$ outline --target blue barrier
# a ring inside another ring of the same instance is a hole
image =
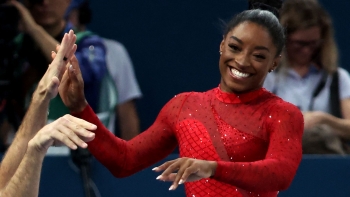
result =
[[[337,156],[311,156],[304,156],[297,173],[296,177],[288,190],[280,192],[279,197],[314,197],[327,196],[348,197],[350,194],[350,187],[348,187],[348,179],[350,176],[350,156],[345,157]],[[126,178],[120,179],[113,177],[106,168],[97,161],[93,159],[92,166],[92,178],[98,189],[102,197],[117,196],[137,197],[142,196],[146,196],[159,197],[163,196],[172,197],[185,196],[183,185],[175,191],[168,191],[170,183],[158,181],[155,178],[159,175],[151,170],[154,165],[136,174]],[[40,186],[40,197],[70,197],[84,197],[83,184],[79,174],[73,166],[69,157],[65,156],[47,156],[44,161]],[[177,154],[172,154],[163,160],[170,160],[176,158]]]

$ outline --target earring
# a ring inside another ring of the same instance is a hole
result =
[[[268,71],[270,73],[274,71],[275,70],[271,69]]]
[[[219,51],[220,55],[222,55],[222,51]]]

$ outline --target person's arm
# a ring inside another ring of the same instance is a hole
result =
[[[348,140],[350,140],[350,98],[346,99],[341,100],[341,107],[343,115],[343,118],[339,118],[327,113],[319,111],[310,112],[306,112],[304,113],[305,121],[305,127],[307,128],[311,128],[316,125],[321,124],[325,124],[331,127],[335,133],[341,137],[342,138]]]
[[[116,109],[116,113],[119,115],[117,117],[120,129],[121,138],[125,140],[129,140],[136,136],[140,133],[139,120],[134,100],[131,100],[118,105],[117,105]]]
[[[57,45],[59,42],[55,40],[56,39],[47,32],[41,26],[37,24],[26,7],[24,5],[17,1],[10,1],[11,4],[17,8],[21,16],[22,22],[23,30],[30,35],[40,48],[49,63],[52,60],[51,55],[51,51],[55,50]]]
[[[145,131],[128,141],[123,140],[117,137],[106,128],[104,126],[100,121],[91,108],[88,105],[82,112],[73,114],[80,118],[97,125],[96,136],[92,142],[88,143],[90,152],[95,156],[97,160],[103,164],[115,177],[124,177],[129,176],[161,160],[171,153],[176,147],[177,143],[172,124],[173,119],[168,117],[166,107],[161,111],[153,125]]]
[[[11,178],[6,186],[0,190],[0,196],[5,197],[38,197],[40,178],[43,160],[48,149],[52,145],[58,146],[62,144],[66,145],[72,149],[76,149],[78,145],[83,148],[87,148],[87,144],[83,141],[91,141],[94,137],[94,133],[88,131],[96,129],[96,126],[89,123],[83,120],[68,115],[64,116],[44,127],[36,134],[34,138],[29,141],[24,157],[15,173]]]
[[[75,41],[76,37],[72,31],[64,36],[60,50],[59,50],[56,58],[51,63],[43,77],[40,81],[37,88],[34,93],[32,99],[30,106],[14,139],[3,159],[0,168],[0,188],[3,188],[14,174],[20,163],[27,149],[28,142],[46,123],[49,101],[57,95],[59,83],[67,62],[63,61],[63,56],[70,58],[74,53],[76,49]]]

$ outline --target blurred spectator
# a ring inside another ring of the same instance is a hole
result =
[[[264,87],[277,95],[283,99],[294,104],[300,108],[303,112],[305,124],[305,129],[303,139],[303,148],[304,154],[312,153],[317,154],[344,154],[349,152],[346,141],[350,139],[350,80],[349,73],[338,65],[338,52],[333,33],[333,28],[331,18],[325,9],[315,0],[285,0],[280,13],[280,22],[286,29],[287,36],[286,47],[279,68],[267,76]]]
[[[106,59],[107,63],[107,67],[117,89],[118,99],[118,103],[115,110],[115,116],[113,116],[108,127],[110,131],[114,131],[116,135],[126,140],[130,139],[137,135],[140,131],[139,124],[139,120],[135,103],[135,100],[141,97],[142,95],[134,73],[133,66],[127,51],[125,47],[119,42],[111,39],[103,38],[107,53]],[[87,31],[86,25],[92,20],[92,14],[88,0],[73,0],[68,10],[67,17],[70,22],[76,27],[77,31]],[[118,121],[119,127],[115,127],[116,122]]]
[[[6,122],[10,122],[12,125],[16,131],[26,111],[37,83],[44,74],[51,60],[51,52],[55,50],[58,42],[68,30],[73,28],[72,23],[67,23],[64,17],[67,9],[70,4],[70,0],[59,1],[55,0],[41,0],[37,1],[29,0],[24,0],[22,5],[19,1],[10,1],[10,4],[18,10],[20,19],[19,24],[19,30],[20,34],[16,36],[13,42],[16,46],[14,51],[10,51],[17,59],[14,65],[11,89],[15,89],[20,91],[12,91],[10,95],[11,102],[7,102],[5,109],[10,107],[15,110],[6,110],[9,111],[14,111],[16,115],[6,114],[1,118]],[[83,77],[87,82],[84,88],[87,100],[92,106],[95,111],[98,107],[100,86],[102,79],[107,71],[105,59],[105,49],[101,39],[99,41],[97,36],[90,36],[80,42],[76,55],[81,65]],[[68,112],[61,102],[59,96],[51,102],[49,117],[51,119],[55,119]],[[18,120],[19,121],[6,121],[9,120]],[[6,136],[12,136],[8,133]]]

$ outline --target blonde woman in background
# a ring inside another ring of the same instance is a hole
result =
[[[329,15],[316,0],[285,0],[280,13],[280,21],[286,31],[286,45],[279,69],[267,75],[264,85],[265,88],[274,93],[281,98],[298,106],[303,112],[305,124],[305,130],[304,137],[306,132],[320,126],[327,127],[327,138],[331,136],[336,137],[343,141],[350,138],[350,80],[349,73],[338,65],[338,50],[334,39],[332,22]]]

